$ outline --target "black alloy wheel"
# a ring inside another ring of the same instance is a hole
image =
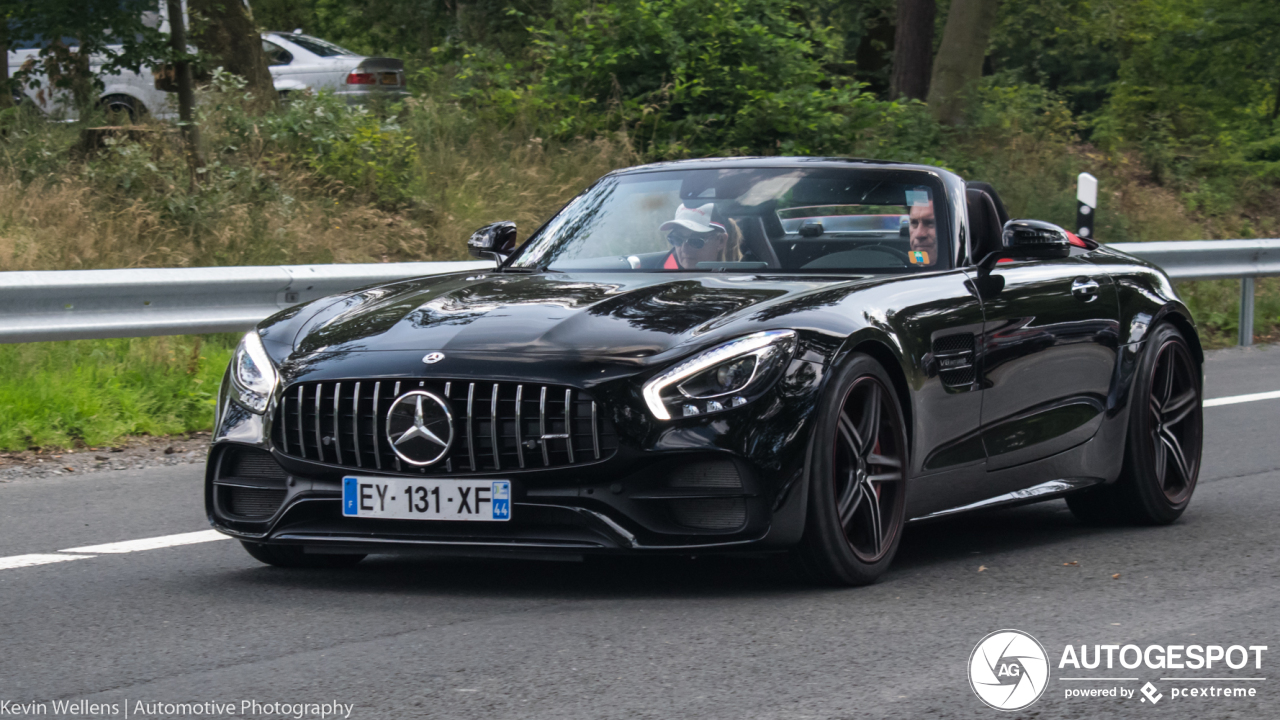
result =
[[[1162,324],[1148,337],[1131,401],[1130,419],[1123,470],[1115,485],[1096,488],[1067,498],[1069,507],[1081,520],[1106,523],[1124,521],[1146,524],[1165,524],[1173,522],[1184,512],[1194,491],[1200,467],[1203,436],[1202,393],[1200,369],[1181,333],[1172,324]]]
[[[1183,505],[1193,492],[1198,475],[1202,437],[1202,408],[1198,375],[1188,349],[1180,337],[1175,336],[1167,338],[1157,352],[1148,395],[1148,433],[1153,457],[1150,463],[1158,486],[1170,505]]]
[[[284,568],[307,569],[340,569],[354,566],[367,556],[361,554],[328,554],[306,553],[301,546],[285,545],[272,545],[247,541],[241,541],[244,548],[252,557],[263,563]]]
[[[898,397],[885,370],[870,356],[857,355],[838,373],[816,428],[810,466],[809,507],[805,535],[798,553],[805,569],[819,581],[842,585],[862,585],[874,582],[887,569],[899,545],[905,518],[908,453],[905,427]]]

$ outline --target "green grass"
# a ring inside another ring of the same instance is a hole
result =
[[[233,335],[215,335],[57,342],[0,346],[0,365],[6,369],[0,380],[0,450],[13,451],[35,448],[64,448],[104,446],[128,435],[163,435],[211,429],[218,387],[238,337]]]
[[[1176,284],[1179,294],[1190,309],[1197,322],[1203,343],[1206,348],[1217,348],[1235,345],[1238,340],[1240,293],[1240,280],[1226,280],[1183,282]],[[1280,342],[1280,278],[1262,278],[1255,281],[1254,333],[1256,342]]]

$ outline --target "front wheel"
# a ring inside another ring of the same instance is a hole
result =
[[[1198,479],[1203,437],[1201,376],[1187,343],[1177,328],[1170,324],[1161,324],[1148,338],[1135,384],[1122,474],[1114,485],[1097,488],[1066,498],[1074,515],[1087,522],[1132,522],[1140,524],[1168,524],[1178,519],[1188,506]]]
[[[809,472],[809,501],[805,533],[796,554],[807,573],[821,582],[838,585],[871,585],[886,571],[898,548],[904,523],[908,458],[906,431],[901,408],[890,377],[879,363],[867,355],[854,355],[836,375],[816,426]]]
[[[360,562],[366,556],[361,554],[321,554],[305,553],[302,547],[290,545],[272,545],[241,540],[242,545],[250,555],[261,562],[278,567],[289,568],[320,569],[334,569],[350,567]]]

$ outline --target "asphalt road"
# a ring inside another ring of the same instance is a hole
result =
[[[1280,709],[1280,524],[1280,398],[1206,409],[1207,441],[1200,487],[1186,516],[1170,527],[1097,529],[1076,524],[1060,501],[910,527],[893,570],[876,586],[845,591],[798,584],[780,565],[745,558],[581,563],[372,559],[347,572],[285,571],[261,566],[230,539],[46,564],[0,570],[0,715],[15,714],[15,703],[44,703],[46,716],[55,716],[54,699],[107,703],[93,717],[140,717],[166,717],[195,717],[155,703],[226,702],[352,703],[351,718],[512,718],[1167,717],[1276,717]],[[0,558],[204,530],[199,465],[0,483]],[[1045,696],[1022,713],[1000,713],[981,704],[967,685],[967,659],[978,640],[1001,627],[1025,630],[1044,644],[1053,670]],[[1266,645],[1260,669],[1168,670],[1077,670],[1056,667],[1065,645]],[[1280,348],[1215,352],[1207,365],[1207,398],[1280,390]],[[1120,688],[1132,693],[1150,680],[1162,698],[1065,698],[1071,688]],[[1174,689],[1211,686],[1256,688],[1253,698],[1172,698]],[[1063,677],[1137,676],[1129,681],[1070,681]],[[1230,681],[1161,681],[1168,677],[1232,677]]]

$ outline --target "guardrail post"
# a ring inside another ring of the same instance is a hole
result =
[[[1255,285],[1254,277],[1242,277],[1241,282],[1241,290],[1239,320],[1239,330],[1238,337],[1240,346],[1249,346],[1253,344],[1253,340]]]
[[[1076,234],[1081,237],[1095,239],[1096,218],[1098,183],[1097,178],[1087,172],[1083,172],[1078,175],[1077,190],[1077,229]]]

